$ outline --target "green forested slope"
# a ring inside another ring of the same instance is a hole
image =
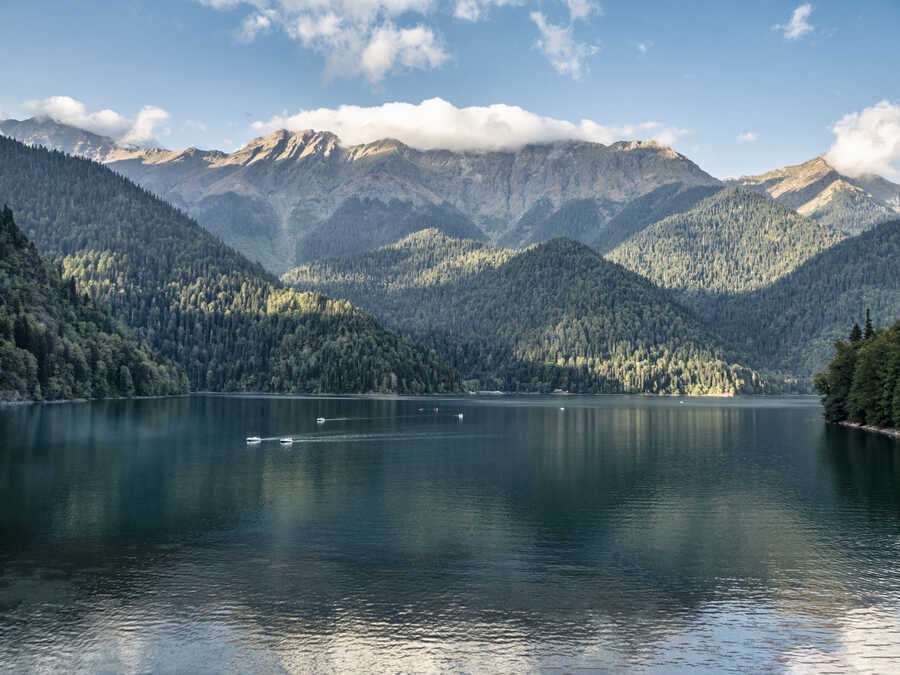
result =
[[[680,183],[668,183],[630,202],[609,221],[604,227],[585,243],[601,253],[606,253],[647,227],[669,216],[687,211],[695,207],[698,203],[722,190],[722,186],[712,185],[687,185]]]
[[[805,261],[839,241],[844,236],[830,227],[804,218],[767,196],[732,187],[721,190],[688,211],[670,216],[644,229],[609,253],[607,258],[665,287],[689,292],[702,291],[734,293],[754,290],[783,277]]]
[[[296,246],[296,263],[302,263],[323,257],[343,255],[372,249],[392,243],[414,232],[427,228],[435,228],[453,237],[480,239],[484,237],[482,231],[470,220],[449,204],[433,204],[415,205],[407,201],[393,200],[387,203],[376,199],[362,198],[352,198],[347,200],[329,217],[301,237]]]
[[[16,225],[11,210],[5,206],[0,213],[0,400],[46,400],[63,398],[177,394],[187,391],[187,381],[182,370],[170,361],[158,358],[125,327],[113,321],[90,300],[79,294],[72,280],[63,281],[56,268],[40,256],[34,246]]]
[[[520,218],[514,227],[498,240],[502,246],[521,247],[559,237],[567,237],[585,243],[589,243],[598,236],[599,232],[605,229],[610,218],[621,210],[623,204],[607,199],[581,199],[564,202],[558,209],[553,209],[546,200],[540,200]]]
[[[789,275],[764,288],[745,294],[711,294],[697,298],[697,308],[707,319],[720,327],[735,343],[758,355],[772,367],[807,377],[824,368],[831,354],[833,341],[845,336],[847,324],[858,319],[867,307],[881,324],[900,314],[900,220],[879,225],[867,232],[845,240],[807,261]]]
[[[888,328],[874,332],[868,324],[865,332],[860,331],[857,324],[848,341],[838,341],[834,344],[836,352],[826,371],[815,376],[815,385],[822,397],[826,420],[834,422],[847,421],[875,426],[900,428],[900,320]]]
[[[438,391],[456,388],[455,376],[427,350],[381,327],[375,320],[348,303],[286,289],[256,265],[227,247],[177,210],[108,169],[91,162],[0,138],[0,202],[7,201],[14,209],[21,227],[43,253],[62,263],[66,276],[76,280],[78,289],[134,329],[162,353],[184,366],[193,389],[288,391]]]
[[[346,297],[384,319],[387,324],[422,338],[448,357],[475,388],[535,391],[558,388],[593,392],[720,393],[760,391],[765,387],[757,374],[731,359],[715,336],[695,316],[672,301],[668,293],[619,266],[606,261],[584,245],[562,238],[521,251],[495,249],[477,242],[453,240],[431,229],[379,250],[312,263],[289,272],[283,279],[301,288],[323,291],[337,297]]]

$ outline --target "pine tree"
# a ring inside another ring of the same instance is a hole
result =
[[[862,331],[858,323],[854,323],[854,324],[849,336],[849,341],[854,344],[858,343],[862,338]]]
[[[870,311],[867,307],[866,312],[866,317],[864,333],[864,339],[868,339],[874,336],[875,333],[872,324],[870,315]]]

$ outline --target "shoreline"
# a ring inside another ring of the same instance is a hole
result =
[[[900,429],[884,427],[880,427],[872,425],[868,425],[846,421],[842,421],[837,423],[843,427],[881,434],[900,440]]]
[[[607,397],[633,397],[653,399],[671,399],[680,397],[684,399],[726,400],[788,398],[811,398],[813,394],[704,394],[698,395],[676,394],[630,393],[611,393],[589,394],[566,392],[517,392],[495,391],[423,393],[383,393],[377,392],[355,393],[249,392],[234,391],[222,392],[204,390],[179,394],[150,396],[113,397],[40,400],[0,400],[0,408],[35,405],[84,403],[96,401],[117,401],[161,399],[191,397],[191,396],[289,398],[295,397],[310,398],[359,398],[390,399],[407,398],[416,399],[469,397],[498,398],[533,397],[574,398]],[[894,435],[895,430],[863,426],[847,422],[845,426],[875,430]],[[896,435],[900,438],[900,431],[896,431]]]
[[[102,397],[94,398],[82,398],[39,400],[24,399],[14,400],[0,400],[0,407],[8,406],[12,407],[45,404],[60,404],[83,403],[98,401],[148,400],[187,397],[191,395],[190,391],[189,393],[165,395],[145,396]]]

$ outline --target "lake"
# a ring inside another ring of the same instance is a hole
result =
[[[225,672],[524,671],[633,668],[650,671],[774,669],[891,671],[900,669],[900,441],[825,424],[815,398],[699,399],[620,397],[349,398],[193,396],[184,398],[35,405],[0,409],[0,665],[3,671],[47,670]],[[247,446],[248,434],[276,439]],[[291,447],[278,444],[284,434],[297,440]]]

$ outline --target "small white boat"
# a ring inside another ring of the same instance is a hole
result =
[[[261,443],[262,439],[260,437],[256,436],[250,436],[246,438],[247,445],[248,444],[256,444]]]
[[[316,420],[317,424],[324,424],[326,421],[327,420],[323,417],[318,417]]]
[[[293,442],[293,438],[289,437],[285,437],[280,439],[281,446],[282,445],[292,445],[294,441]]]
[[[463,413],[458,413],[457,417],[458,417],[459,420],[462,420],[463,418]]]
[[[560,407],[559,409],[560,411],[564,411],[565,409],[565,407]]]

